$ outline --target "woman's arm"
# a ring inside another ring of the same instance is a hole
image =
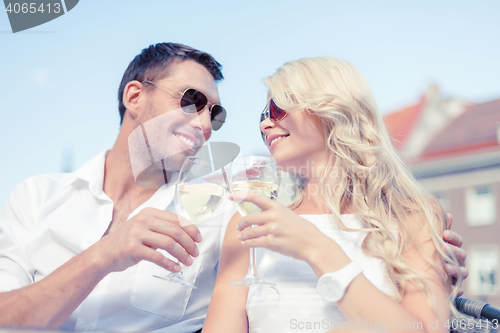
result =
[[[249,249],[241,245],[241,241],[237,237],[239,233],[236,227],[242,216],[237,212],[230,220],[224,237],[219,264],[218,273],[214,290],[203,329],[203,333],[212,332],[229,332],[233,333],[244,332],[248,332],[248,322],[246,312],[246,304],[248,292],[248,286],[239,286],[229,285],[230,282],[239,281],[244,277],[248,269],[249,261]]]
[[[422,227],[427,224],[420,220],[414,219],[407,224],[414,226],[414,235],[416,235],[416,243],[421,245],[421,253],[411,247],[405,254],[405,262],[412,266],[425,271],[429,274],[428,283],[436,302],[436,312],[433,311],[424,294],[420,292],[416,286],[411,283],[407,284],[406,291],[402,301],[398,303],[377,288],[362,274],[358,275],[351,283],[342,299],[336,303],[345,317],[356,323],[391,323],[392,330],[402,326],[405,331],[425,332],[429,331],[444,332],[448,331],[444,325],[450,314],[446,290],[438,272],[426,262],[425,258],[432,259],[436,250],[431,240],[429,230]],[[238,225],[244,245],[248,247],[263,247],[306,262],[311,266],[318,278],[324,274],[337,271],[346,266],[351,261],[338,244],[319,230],[313,225],[287,208],[260,195],[248,193],[245,200],[258,205],[264,212],[248,215],[241,219]],[[369,327],[360,326],[355,328],[362,330]],[[246,228],[254,224],[259,225],[254,228]],[[436,261],[437,267],[441,267],[441,263]],[[438,326],[428,324],[438,322]]]
[[[441,262],[435,257],[436,250],[431,239],[429,231],[423,222],[414,220],[408,222],[414,226],[414,235],[416,235],[416,243],[422,247],[420,252],[413,248],[408,249],[404,255],[405,261],[410,266],[427,272],[429,276],[426,280],[430,288],[430,292],[436,303],[436,312],[433,311],[425,295],[412,282],[407,282],[406,290],[400,303],[396,302],[378,289],[362,274],[355,278],[343,297],[337,304],[343,315],[356,321],[360,319],[368,322],[381,324],[383,320],[386,329],[389,321],[393,328],[403,328],[407,331],[445,332],[449,331],[444,325],[450,317],[450,312],[446,287],[441,281],[439,272],[423,258],[431,259],[436,258],[432,263],[441,268]],[[325,260],[312,260],[317,276],[343,268],[325,262],[321,263]],[[358,329],[369,328],[369,327],[357,327]]]

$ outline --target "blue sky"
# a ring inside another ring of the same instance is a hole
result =
[[[386,113],[416,102],[429,84],[436,83],[447,96],[479,102],[500,98],[500,22],[500,1],[493,1],[253,1],[240,4],[235,1],[191,1],[129,0],[113,1],[81,0],[73,10],[55,20],[23,32],[12,35],[6,12],[0,10],[0,113],[2,121],[0,136],[0,210],[14,186],[26,178],[39,174],[61,172],[66,156],[72,155],[72,167],[77,168],[104,149],[112,147],[119,130],[119,120],[116,97],[119,83],[128,64],[141,49],[151,44],[166,41],[180,42],[211,53],[223,66],[224,80],[219,87],[222,103],[229,112],[227,123],[211,137],[215,141],[229,141],[239,144],[245,153],[262,153],[266,151],[260,138],[257,121],[265,103],[266,92],[261,80],[287,61],[308,56],[330,56],[345,59],[357,66],[368,79],[382,112]]]

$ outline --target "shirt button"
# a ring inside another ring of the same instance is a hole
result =
[[[107,214],[107,213],[106,209],[102,208],[104,209],[101,209],[101,215],[106,216]]]
[[[89,328],[89,326],[85,324],[86,325],[82,325],[81,329],[84,331],[87,331]]]
[[[92,238],[88,237],[86,240],[86,241],[88,244],[92,244],[94,242]]]

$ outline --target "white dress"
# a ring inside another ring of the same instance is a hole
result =
[[[311,268],[306,262],[294,259],[272,251],[259,248],[257,252],[258,275],[264,280],[275,283],[275,289],[250,286],[246,307],[249,324],[249,333],[311,332],[323,332],[340,327],[346,321],[334,303],[325,301],[316,291],[316,287],[318,279]],[[361,248],[361,244],[367,233],[340,231],[329,215],[301,215],[315,225],[324,233],[336,241],[350,259],[358,263],[363,269],[363,273],[375,286],[388,295],[393,294],[391,283],[385,273],[385,265],[380,259],[369,257],[364,254]],[[362,228],[361,220],[356,214],[340,216],[345,226],[358,229]]]

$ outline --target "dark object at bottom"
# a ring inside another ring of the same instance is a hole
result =
[[[491,321],[496,319],[500,323],[500,310],[491,306],[484,302],[469,299],[465,298],[457,297],[455,300],[455,307],[461,312],[467,315],[472,316],[479,319],[479,318],[483,317]]]

